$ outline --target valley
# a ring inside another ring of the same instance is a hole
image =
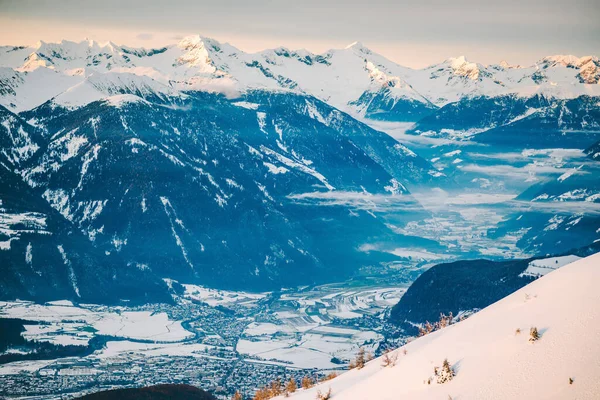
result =
[[[367,287],[360,285],[330,285],[279,292],[251,293],[207,289],[193,285],[187,285],[173,306],[153,304],[137,307],[110,307],[87,304],[75,305],[67,301],[56,301],[44,305],[27,302],[0,302],[0,318],[18,318],[29,322],[22,335],[26,340],[89,347],[84,356],[14,361],[0,366],[0,396],[35,398],[60,393],[68,398],[102,388],[117,386],[136,386],[161,383],[188,383],[225,395],[241,390],[250,395],[256,387],[273,376],[290,376],[319,375],[332,370],[345,370],[348,362],[362,345],[374,353],[381,341],[391,328],[381,324],[384,312],[400,298],[405,289],[398,287]],[[11,354],[27,355],[28,347],[24,345],[7,348],[0,356]]]

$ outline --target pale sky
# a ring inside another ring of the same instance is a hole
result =
[[[413,67],[423,67],[454,56],[465,55],[470,60],[487,64],[505,60],[513,64],[530,64],[544,56],[553,54],[600,55],[600,0],[497,0],[493,1],[453,0],[330,0],[245,0],[171,0],[162,2],[142,0],[0,0],[0,45],[31,45],[40,40],[49,41],[93,39],[102,42],[110,40],[116,43],[139,47],[154,47],[176,42],[182,35],[197,34],[210,37],[250,52],[281,46],[297,49],[302,48],[318,53],[334,48],[341,48],[356,41],[400,64]]]

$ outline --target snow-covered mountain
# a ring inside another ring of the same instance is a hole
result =
[[[407,219],[420,219],[422,210],[410,193],[413,188],[456,185],[452,178],[394,139],[358,121],[363,118],[390,121],[420,121],[412,131],[479,128],[480,146],[508,142],[518,150],[539,139],[561,148],[564,141],[575,142],[562,132],[583,131],[577,137],[583,149],[598,141],[598,59],[567,56],[548,57],[528,68],[503,65],[483,66],[459,57],[419,70],[402,67],[358,43],[320,55],[280,48],[250,54],[208,38],[191,36],[161,49],[139,49],[90,41],[50,43],[40,42],[31,47],[0,47],[0,139],[6,166],[106,256],[117,254],[143,274],[221,286],[261,288],[346,278],[365,265],[379,265],[388,255],[360,251],[365,242],[406,243],[414,239],[396,233]],[[393,221],[385,220],[385,208],[403,204]]]
[[[234,95],[255,89],[294,91],[314,96],[341,110],[376,119],[414,121],[433,112],[437,108],[467,97],[478,96],[492,97],[513,94],[524,97],[539,95],[564,99],[584,95],[599,96],[600,63],[596,57],[553,56],[544,58],[530,67],[514,67],[504,63],[488,66],[471,62],[462,57],[452,58],[426,68],[417,70],[401,66],[357,43],[321,54],[279,48],[248,54],[230,45],[199,36],[189,36],[177,43],[158,49],[136,49],[111,43],[101,44],[91,41],[50,43],[40,42],[31,47],[0,47],[0,104],[16,112],[33,108],[89,80],[92,87],[105,95],[115,91],[146,93],[150,90],[158,96],[170,96],[190,90],[209,90]],[[78,105],[98,99],[97,92],[90,96],[89,89],[78,88],[64,98],[55,98],[57,104]],[[46,82],[42,91],[35,90],[40,82]],[[111,72],[112,77],[102,78],[97,76]],[[117,78],[115,74],[128,74],[128,78]]]
[[[555,399],[596,399],[600,390],[600,383],[597,378],[600,371],[597,356],[600,352],[600,337],[598,329],[600,294],[595,286],[600,276],[600,253],[572,263],[548,274],[465,320],[415,340],[388,355],[395,363],[385,368],[383,357],[370,361],[363,369],[355,369],[313,388],[291,395],[291,399],[314,399],[317,392],[326,393],[331,389],[331,398],[340,400],[387,399],[407,398],[414,399]],[[530,331],[534,327],[537,331],[537,340],[531,340]],[[450,371],[443,371],[444,360],[448,360]],[[433,373],[437,366],[438,374]]]
[[[369,206],[362,210],[359,203],[369,204],[371,197],[416,204],[405,185],[437,181],[445,178],[426,161],[390,137],[367,126],[315,98],[299,94],[252,90],[232,101],[219,94],[189,91],[181,96],[159,95],[135,85],[140,92],[121,94],[104,80],[100,80],[108,98],[74,106],[56,101],[78,87],[55,97],[53,101],[17,115],[3,108],[4,152],[13,161],[7,169],[21,178],[68,223],[84,234],[99,254],[116,255],[131,269],[150,277],[170,278],[220,287],[263,289],[349,277],[363,265],[377,265],[389,257],[359,251],[365,240],[402,241]],[[17,245],[18,237],[7,241],[7,250]],[[79,85],[96,84],[91,77]],[[406,217],[418,218],[416,211]]]
[[[43,199],[39,191],[30,187],[16,171],[21,166],[38,150],[39,132],[8,111],[0,109],[2,120],[0,134],[3,141],[0,156],[0,263],[2,270],[0,277],[0,298],[26,298],[41,300],[63,296],[79,301],[114,303],[121,300],[146,301],[168,301],[167,287],[156,275],[144,273],[132,265],[128,265],[118,254],[108,255],[96,248],[77,228],[72,222],[64,218]],[[7,143],[5,139],[12,139],[13,143]]]

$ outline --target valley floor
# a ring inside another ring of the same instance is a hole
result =
[[[250,395],[255,388],[277,376],[294,376],[298,379],[304,375],[346,368],[347,363],[362,345],[373,352],[387,333],[381,323],[381,315],[387,308],[396,303],[405,291],[403,287],[351,287],[347,284],[342,286],[330,285],[286,291],[280,294],[235,292],[209,289],[193,285],[184,285],[185,293],[178,297],[176,306],[154,305],[133,308],[78,305],[65,301],[42,304],[20,301],[0,303],[0,318],[18,318],[33,323],[24,325],[23,337],[29,341],[48,342],[59,346],[70,345],[89,346],[85,355],[43,360],[21,360],[0,365],[0,395],[13,397],[30,396],[41,399],[67,398],[104,388],[165,383],[187,383],[211,390],[226,397],[238,389]],[[32,350],[25,346],[13,346],[2,354],[26,354]]]

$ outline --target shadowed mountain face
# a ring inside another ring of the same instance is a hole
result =
[[[447,130],[455,130],[459,131],[478,130],[482,132],[473,136],[473,140],[482,145],[512,149],[585,148],[600,137],[600,108],[597,103],[600,98],[586,95],[571,99],[562,99],[537,95],[524,97],[513,94],[493,97],[486,96],[466,97],[457,102],[446,105],[431,115],[420,120],[413,129],[413,133],[436,132]]]
[[[231,100],[212,94],[190,92],[181,104],[148,101],[132,95],[119,95],[72,110],[49,103],[16,117],[23,127],[36,132],[26,136],[33,149],[15,164],[6,165],[6,172],[37,198],[39,203],[73,231],[69,244],[90,257],[97,253],[99,266],[89,261],[89,269],[112,276],[129,271],[162,285],[157,276],[221,287],[259,290],[344,279],[362,267],[389,261],[389,257],[357,250],[367,241],[390,242],[404,238],[390,231],[382,218],[347,202],[356,196],[381,196],[404,203],[415,203],[405,186],[441,181],[430,164],[385,134],[376,131],[316,99],[300,95],[253,92],[241,99]],[[87,282],[76,270],[66,270],[83,292]],[[11,251],[28,246],[21,235],[8,244]],[[36,279],[23,277],[22,286],[31,283],[31,291],[37,291]],[[64,269],[67,262],[61,259],[50,263]],[[418,218],[417,210],[404,218]]]
[[[169,301],[166,291],[166,285],[153,275],[145,274],[129,265],[118,255],[107,255],[95,247],[72,223],[51,207],[43,197],[41,191],[28,186],[19,175],[11,170],[15,168],[11,160],[17,165],[27,157],[10,159],[3,154],[0,158],[0,241],[2,248],[0,252],[0,262],[2,269],[0,276],[0,291],[2,299],[23,298],[41,300],[68,298],[78,301],[112,303],[122,300],[147,301]],[[13,132],[24,132],[27,127],[18,117],[11,115]]]
[[[395,323],[411,328],[407,323],[421,324],[427,321],[434,322],[439,320],[441,313],[448,315],[451,311],[455,317],[459,312],[481,309],[504,297],[531,282],[531,278],[518,276],[528,267],[529,260],[522,260],[499,262],[484,260],[470,260],[436,265],[422,274],[409,288],[398,303],[391,309],[390,320]]]
[[[111,400],[115,399],[124,400],[217,400],[214,396],[204,390],[188,385],[182,385],[166,384],[140,388],[118,389],[94,393],[79,397],[79,399],[86,400]]]
[[[463,260],[450,263],[438,264],[426,271],[415,280],[397,304],[392,307],[389,318],[391,322],[400,326],[408,332],[417,333],[416,324],[433,323],[439,321],[441,314],[448,315],[452,313],[454,317],[480,310],[498,301],[554,269],[575,261],[580,257],[586,257],[600,251],[600,243],[596,242],[564,253],[556,257],[498,261],[481,259],[477,260]]]

